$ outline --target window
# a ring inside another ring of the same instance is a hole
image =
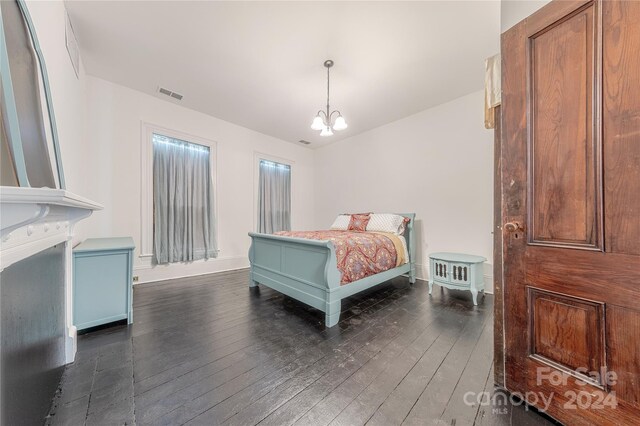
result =
[[[212,179],[211,153],[209,147],[154,133],[152,137],[153,147],[153,253],[156,263],[160,264],[211,258],[217,256],[217,249],[215,241],[214,199]]]
[[[291,167],[288,165],[262,159],[259,162],[258,195],[258,232],[265,233],[272,233],[291,229],[290,219],[291,201]]]

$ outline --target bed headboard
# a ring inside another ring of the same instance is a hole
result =
[[[409,262],[415,266],[416,260],[416,251],[415,224],[415,213],[394,213],[408,218],[411,221],[407,224],[404,236],[407,244],[407,249],[409,253]]]

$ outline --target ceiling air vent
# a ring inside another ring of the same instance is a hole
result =
[[[298,142],[305,145],[310,145],[311,143],[311,142],[304,140],[299,140]]]
[[[177,100],[182,100],[183,96],[183,95],[171,91],[165,88],[161,87],[159,87],[158,90],[159,93],[169,96]]]

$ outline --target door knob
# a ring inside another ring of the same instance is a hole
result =
[[[514,232],[523,229],[519,223],[517,222],[509,222],[504,225],[504,229],[508,232]]]

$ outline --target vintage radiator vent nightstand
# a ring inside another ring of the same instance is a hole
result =
[[[480,291],[484,293],[484,279],[483,264],[487,259],[481,256],[458,253],[439,252],[429,255],[430,268],[429,273],[429,294],[432,294],[432,288],[434,283],[449,289],[462,290],[469,290],[472,294],[474,305],[477,305],[477,296]]]

